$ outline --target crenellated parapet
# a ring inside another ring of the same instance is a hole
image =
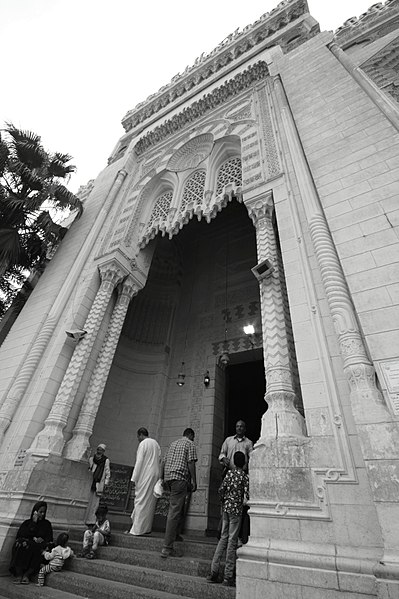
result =
[[[183,73],[179,73],[173,77],[171,81],[127,113],[122,121],[123,126],[126,131],[136,128],[169,105],[183,97],[203,82],[209,80],[228,65],[258,46],[263,43],[270,46],[278,44],[288,48],[293,38],[305,41],[320,30],[316,22],[313,27],[302,27],[298,20],[308,14],[308,5],[306,0],[283,0],[272,10],[263,14],[258,20],[242,29],[238,29],[229,35],[214,49],[209,53],[202,53],[194,62],[193,66],[187,66]],[[295,21],[295,32],[292,25]],[[287,31],[289,26],[289,36]]]
[[[369,9],[358,17],[352,17],[344,22],[342,26],[337,29],[334,34],[334,41],[344,49],[356,43],[368,42],[369,43],[397,28],[397,20],[399,16],[399,4],[398,0],[386,0],[385,3],[379,2],[372,4]]]

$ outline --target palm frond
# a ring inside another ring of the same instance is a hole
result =
[[[35,222],[35,227],[39,228],[44,238],[48,241],[52,243],[57,242],[61,240],[65,233],[66,229],[53,221],[49,212],[47,211],[42,211],[38,216]]]
[[[36,144],[29,141],[19,141],[15,143],[15,151],[17,156],[20,161],[26,165],[31,168],[38,168],[42,167],[45,163],[47,159],[47,155],[46,153],[40,144]]]
[[[26,233],[20,234],[21,242],[21,252],[18,264],[27,269],[32,269],[39,262],[45,258],[46,254],[46,244],[41,236],[35,231],[29,231]]]
[[[21,130],[17,128],[11,123],[6,123],[5,131],[16,141],[25,142],[29,141],[33,143],[40,144],[41,142],[41,137],[33,132],[28,130]]]
[[[21,250],[20,239],[18,229],[9,227],[0,228],[0,271],[7,270],[15,265],[19,261]]]
[[[9,160],[9,170],[20,177],[21,182],[31,190],[41,191],[43,188],[43,184],[41,178],[35,174],[22,162],[18,159],[14,158],[11,160]]]
[[[1,134],[0,136],[0,176],[2,175],[5,169],[9,155],[9,150],[8,146],[5,142],[1,137]]]
[[[71,192],[64,186],[60,184],[56,184],[54,190],[54,200],[56,207],[61,208],[69,208],[73,210],[78,209],[78,214],[77,218],[79,218],[83,211],[83,207],[82,203],[78,197]]]
[[[56,160],[63,163],[64,164],[71,161],[74,158],[72,156],[66,153],[55,152],[53,156]]]
[[[48,167],[48,171],[50,175],[57,177],[64,178],[71,173],[76,172],[76,167],[73,165],[67,165],[64,160],[60,159],[55,154],[50,160]],[[67,155],[60,155],[64,158],[68,158],[69,161],[72,158]]]

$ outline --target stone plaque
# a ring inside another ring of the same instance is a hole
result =
[[[109,484],[102,498],[102,502],[106,503],[107,507],[117,511],[124,511],[126,510],[130,492],[130,482],[133,470],[131,466],[113,463],[111,462],[110,466],[111,468],[111,475]]]

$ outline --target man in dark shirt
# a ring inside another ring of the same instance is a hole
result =
[[[173,555],[173,544],[176,538],[177,528],[181,518],[185,500],[190,483],[191,485],[191,492],[195,492],[197,488],[196,477],[196,465],[197,457],[196,448],[194,444],[194,431],[190,428],[186,428],[183,434],[183,437],[173,442],[170,446],[163,461],[161,469],[161,476],[165,489],[170,491],[170,500],[164,540],[164,546],[161,553],[161,557],[166,558],[170,555]]]
[[[234,454],[233,459],[235,466],[233,470],[229,470],[222,482],[219,492],[222,502],[223,520],[221,536],[219,541],[212,562],[211,569],[211,575],[207,578],[208,582],[218,582],[219,568],[224,551],[226,550],[226,556],[223,586],[235,586],[234,576],[237,542],[241,523],[241,519],[244,505],[249,499],[249,479],[247,474],[243,470],[245,463],[245,454],[239,451]]]

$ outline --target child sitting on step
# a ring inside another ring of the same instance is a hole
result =
[[[60,571],[64,564],[65,560],[74,555],[72,549],[68,546],[69,536],[67,533],[62,533],[57,536],[56,545],[50,552],[46,551],[42,552],[42,557],[49,562],[41,567],[38,574],[38,581],[37,586],[44,586],[46,573]]]
[[[98,546],[108,545],[110,539],[111,531],[109,520],[106,518],[108,510],[107,506],[101,505],[96,511],[96,523],[89,529],[85,531],[83,539],[83,549],[80,557],[85,557],[88,559],[95,559]]]

